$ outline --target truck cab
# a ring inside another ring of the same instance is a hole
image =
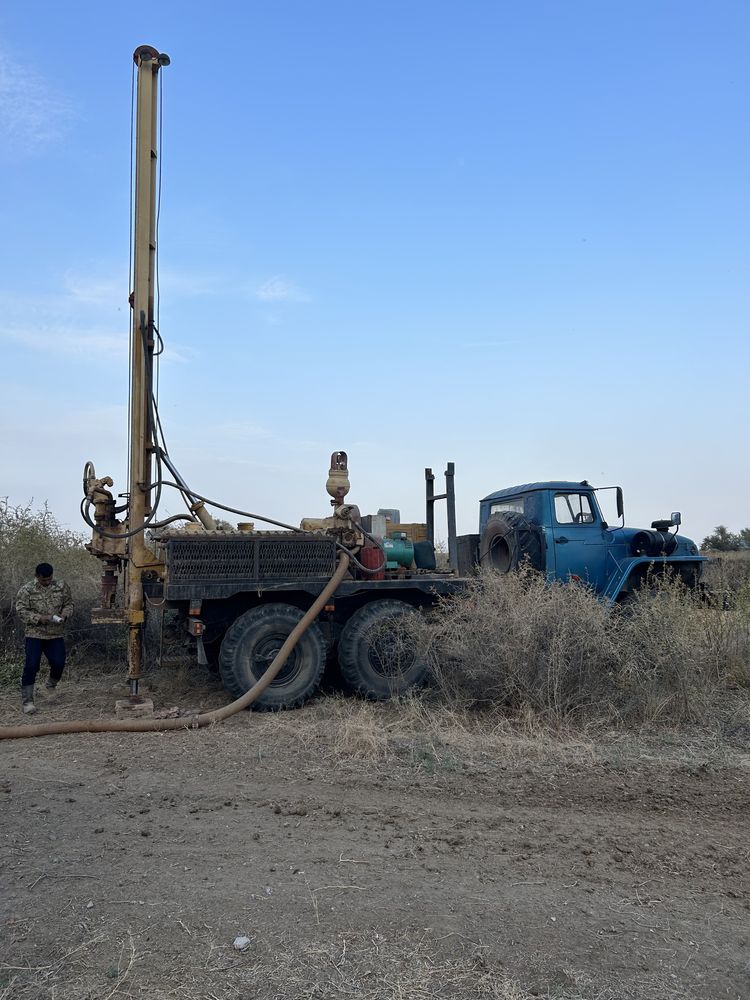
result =
[[[677,512],[670,519],[653,521],[649,529],[625,528],[622,513],[622,491],[617,486],[617,502],[621,523],[611,527],[603,517],[597,497],[597,489],[585,481],[552,481],[532,483],[499,490],[481,500],[476,553],[476,563],[499,572],[508,572],[527,562],[547,575],[548,581],[574,581],[583,583],[609,602],[619,601],[642,586],[650,575],[671,570],[691,588],[699,584],[705,561],[692,540],[676,533],[681,519]]]

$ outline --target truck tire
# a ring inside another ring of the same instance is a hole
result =
[[[303,611],[291,605],[279,603],[258,606],[246,612],[234,621],[223,639],[219,659],[219,672],[225,688],[236,698],[247,692],[266,671],[285,640],[304,615]],[[318,624],[313,623],[303,635],[277,677],[251,706],[261,710],[277,710],[299,706],[311,696],[319,686],[326,659],[326,644]]]
[[[502,574],[514,571],[526,560],[533,568],[540,570],[544,568],[544,561],[541,532],[539,528],[529,522],[523,514],[513,511],[497,512],[489,518],[480,541],[479,552],[480,566]]]
[[[397,627],[389,629],[389,623],[415,610],[403,600],[372,600],[354,613],[344,626],[338,646],[338,657],[341,676],[351,690],[373,700],[386,700],[424,682],[428,667],[426,659],[419,655],[407,637]]]

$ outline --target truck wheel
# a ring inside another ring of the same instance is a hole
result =
[[[222,642],[219,660],[219,671],[225,687],[236,699],[246,693],[266,671],[292,630],[305,614],[295,606],[278,603],[257,606],[242,614],[228,630]],[[263,710],[276,710],[300,706],[319,686],[326,660],[326,644],[318,624],[313,623],[303,635],[278,675],[251,707]]]
[[[528,561],[533,568],[541,570],[544,566],[541,536],[539,529],[528,521],[523,514],[511,511],[494,514],[490,517],[481,538],[479,550],[480,566],[489,568],[496,572],[503,574],[516,570],[524,561]]]
[[[385,700],[423,682],[427,672],[427,660],[416,651],[413,643],[399,626],[398,619],[414,610],[410,604],[397,600],[374,600],[365,605],[352,615],[344,627],[339,641],[338,656],[341,675],[349,687],[358,693],[374,700]]]

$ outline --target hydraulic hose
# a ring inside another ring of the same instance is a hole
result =
[[[187,490],[189,496],[195,500],[199,500],[211,506],[226,512],[244,516],[296,532],[300,532],[300,528],[289,524],[282,522],[251,512],[231,507],[208,498],[190,489],[191,490]],[[162,480],[159,485],[173,487],[183,493],[186,492],[185,488],[178,483],[167,480]]]
[[[349,557],[343,553],[339,556],[338,565],[334,574],[310,608],[288,636],[266,672],[244,695],[222,708],[183,719],[86,720],[0,727],[0,740],[79,733],[120,732],[158,732],[170,730],[200,728],[223,721],[252,704],[272,682],[301,638],[339,586],[349,567]]]

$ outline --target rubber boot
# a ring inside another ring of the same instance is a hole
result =
[[[24,714],[34,714],[36,711],[36,707],[34,703],[34,685],[22,686],[22,709]]]
[[[50,675],[45,683],[45,689],[50,690],[54,690],[57,686],[59,680],[53,679]]]

